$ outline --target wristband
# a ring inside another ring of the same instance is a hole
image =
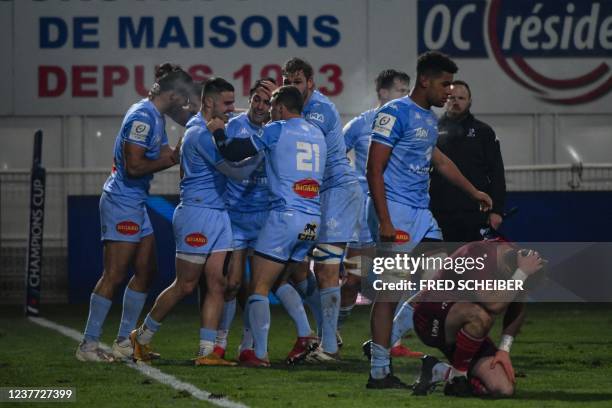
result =
[[[509,353],[514,340],[514,337],[510,335],[504,334],[501,338],[498,349]]]
[[[519,280],[524,282],[528,277],[528,275],[519,268],[517,268],[512,277],[512,280]]]

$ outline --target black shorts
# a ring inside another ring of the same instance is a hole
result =
[[[455,303],[453,302],[424,302],[422,303],[414,303],[414,308],[413,321],[416,334],[425,345],[439,349],[447,358],[451,363],[456,346],[454,340],[451,344],[447,344],[445,332],[445,321],[450,310]],[[474,357],[470,366],[470,370],[477,361],[482,358],[494,356],[498,349],[490,338],[486,337],[481,346]]]

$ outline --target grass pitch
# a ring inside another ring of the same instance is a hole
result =
[[[512,358],[518,377],[516,397],[507,400],[457,399],[445,397],[440,390],[427,397],[413,397],[407,391],[365,389],[370,364],[361,356],[360,344],[369,336],[369,307],[357,307],[343,329],[344,346],[341,351],[343,362],[335,366],[306,366],[286,367],[282,361],[296,339],[293,325],[281,307],[273,307],[270,346],[271,369],[248,369],[237,367],[195,367],[188,364],[198,349],[198,317],[195,305],[180,305],[166,320],[154,340],[154,347],[165,359],[154,365],[162,371],[214,394],[222,394],[233,401],[256,407],[384,407],[399,406],[422,407],[442,406],[459,407],[507,407],[612,406],[612,304],[589,305],[571,304],[533,304],[528,307],[528,316],[520,336],[513,347]],[[4,306],[0,311],[0,387],[74,387],[77,393],[77,401],[69,406],[129,406],[133,407],[192,406],[207,405],[187,394],[158,383],[121,364],[100,364],[80,363],[74,356],[76,342],[54,331],[37,326],[22,317],[21,308]],[[83,329],[88,307],[48,306],[43,309],[43,317],[79,331]],[[418,372],[420,361],[411,359],[394,359],[395,374],[410,384]],[[118,328],[121,305],[114,305],[105,326],[104,343],[111,344]],[[235,357],[241,331],[239,313],[229,335],[228,357]],[[439,356],[436,351],[421,345],[414,336],[404,340],[409,347]],[[494,339],[498,339],[499,323],[494,331]]]

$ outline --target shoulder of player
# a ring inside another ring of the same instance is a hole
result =
[[[328,123],[333,120],[339,120],[339,114],[334,104],[325,96],[321,94],[316,90],[311,98],[317,98],[310,101],[308,105],[308,110],[305,115],[306,118],[322,124]]]

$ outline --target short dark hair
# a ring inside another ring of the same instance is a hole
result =
[[[172,90],[181,90],[188,93],[187,89],[192,85],[192,77],[178,65],[169,62],[165,62],[155,68],[155,79],[156,83],[153,87],[151,91],[152,94],[158,94],[161,92]]]
[[[287,108],[290,112],[298,114],[302,114],[303,104],[303,98],[301,93],[297,87],[293,86],[282,86],[273,93],[272,97],[277,104],[281,104]]]
[[[266,81],[270,82],[276,85],[276,80],[270,77],[266,77],[264,78],[258,79],[254,84],[249,91],[249,96],[251,96],[256,92],[258,88],[263,87],[263,82]]]
[[[469,86],[465,81],[461,80],[455,80],[450,84],[455,86],[458,85],[464,86],[467,90],[470,98],[471,100],[471,90]]]
[[[395,79],[397,79],[408,84],[410,83],[410,77],[406,72],[399,71],[392,69],[387,69],[380,72],[376,78],[375,82],[376,86],[376,91],[378,92],[382,89],[388,89],[392,87]]]
[[[306,79],[309,79],[313,77],[313,68],[309,63],[304,60],[297,57],[294,57],[284,63],[282,70],[282,75],[286,76],[302,71]]]
[[[223,92],[234,92],[234,88],[232,84],[220,77],[210,77],[205,83],[203,88],[202,97],[202,103],[205,97],[215,97],[219,95]]]
[[[418,56],[417,65],[417,76],[423,75],[434,76],[438,76],[445,72],[455,74],[458,70],[457,65],[446,55],[437,51],[429,51]]]

